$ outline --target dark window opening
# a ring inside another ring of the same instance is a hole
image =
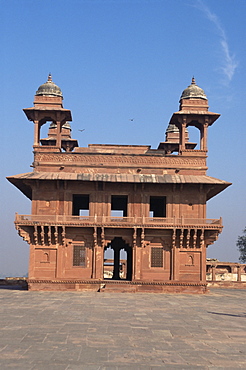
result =
[[[73,215],[78,216],[89,216],[89,195],[73,195]]]
[[[77,245],[76,244],[73,248],[73,266],[77,266],[84,267],[86,266],[86,253],[85,246]]]
[[[150,199],[150,217],[166,217],[166,197],[159,197],[151,196]]]
[[[128,201],[127,196],[112,195],[111,198],[111,216],[127,217],[127,205]],[[116,211],[118,212],[115,212]]]
[[[151,267],[163,267],[163,249],[161,248],[156,247],[152,247],[151,250]]]

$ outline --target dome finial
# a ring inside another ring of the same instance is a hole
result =
[[[193,75],[191,83],[192,85],[196,85],[196,82],[194,77]]]
[[[51,73],[49,73],[47,82],[52,82],[52,77]]]

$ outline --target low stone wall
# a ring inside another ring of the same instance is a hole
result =
[[[4,279],[0,279],[0,288],[4,289],[21,289],[26,290],[28,289],[27,278],[21,277],[12,277],[10,278],[8,277]]]
[[[81,281],[69,280],[34,280],[30,279],[28,282],[28,289],[34,291],[85,291],[108,292],[115,292],[122,293],[126,292],[131,293],[141,292],[152,293],[196,293],[203,294],[208,292],[207,285],[206,283],[182,282],[171,281],[165,282],[157,281],[153,282],[139,281],[94,280],[85,280]]]
[[[210,281],[212,282],[208,282],[208,288],[227,288],[242,289],[246,289],[246,280],[245,282],[231,281]]]
[[[238,280],[238,274],[236,273],[216,273],[215,276],[215,281],[227,282],[228,281],[233,282],[237,282]],[[207,282],[214,281],[213,279],[212,281],[212,273],[208,273],[207,272],[206,277]],[[246,274],[241,274],[241,282],[246,282]]]

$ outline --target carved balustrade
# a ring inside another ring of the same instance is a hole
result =
[[[222,219],[187,218],[181,217],[182,218],[170,217],[165,218],[151,217],[132,217],[98,216],[97,215],[91,216],[54,215],[22,215],[16,214],[15,222],[16,226],[51,226],[82,227],[112,227],[133,228],[137,227],[170,229],[177,228],[181,229],[186,228],[197,228],[222,230]]]

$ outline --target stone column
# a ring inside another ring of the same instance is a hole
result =
[[[200,264],[201,274],[200,272],[201,281],[206,282],[206,246],[203,245],[201,248],[201,266]]]
[[[40,121],[36,120],[34,122],[34,146],[37,145],[39,145],[40,137],[40,131],[39,122]]]
[[[61,129],[62,123],[59,121],[55,122],[57,123],[57,130],[56,145],[57,147],[61,148]]]
[[[183,116],[182,122],[181,125],[180,132],[179,149],[179,153],[182,153],[183,150],[185,150],[185,138],[186,122],[186,116]]]
[[[140,280],[141,276],[141,268],[142,252],[142,248],[136,245],[134,249],[135,253],[134,264],[134,274],[133,276],[135,280]]]
[[[205,117],[205,120],[200,130],[200,149],[203,150],[207,150],[207,133],[209,122],[209,117]]]
[[[212,266],[212,281],[216,281],[216,266]]]
[[[241,267],[239,264],[237,267],[237,281],[240,282],[241,282]]]
[[[178,249],[176,245],[176,229],[173,229],[172,241],[171,258],[172,267],[171,276],[171,280],[178,280],[179,278],[179,253]]]
[[[95,272],[94,277],[97,279],[103,279],[103,258],[104,248],[102,247],[96,246],[95,248],[94,246],[95,252]]]

